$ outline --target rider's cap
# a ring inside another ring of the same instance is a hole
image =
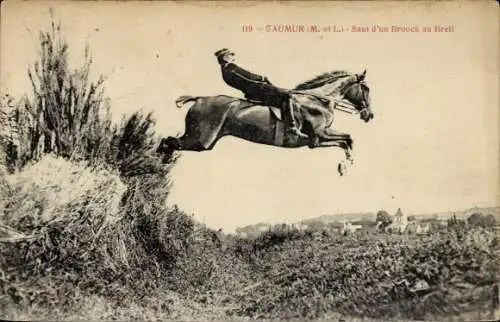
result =
[[[224,48],[222,49],[221,49],[215,52],[215,56],[219,57],[219,56],[231,53],[229,49],[225,48]]]

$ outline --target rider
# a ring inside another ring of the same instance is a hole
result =
[[[266,77],[254,74],[236,65],[234,57],[235,54],[226,48],[214,52],[221,67],[223,80],[230,86],[240,90],[245,94],[245,98],[260,101],[271,106],[275,106],[281,108],[285,115],[284,119],[288,124],[289,132],[304,138],[308,138],[308,136],[300,131],[297,126],[293,111],[290,94],[285,91],[273,85]]]

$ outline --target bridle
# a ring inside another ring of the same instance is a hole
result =
[[[355,105],[348,101],[344,99],[345,91],[348,88],[344,88],[341,92],[341,96],[340,100],[336,99],[333,99],[333,105],[334,110],[335,108],[343,112],[351,114],[362,114],[367,111],[369,110],[369,105],[366,100],[366,97],[363,95],[362,103],[363,107],[359,112]],[[355,84],[363,85],[365,84],[363,79],[361,79],[354,83],[349,85],[349,87]],[[336,108],[336,105],[341,105],[341,110],[340,108]]]
[[[344,89],[342,89],[340,99],[329,95],[325,96],[300,90],[286,90],[287,92],[292,93],[306,95],[314,97],[326,104],[331,108],[348,114],[361,114],[370,109],[364,97],[363,100],[363,108],[359,111],[354,104],[344,98]],[[359,80],[355,83],[360,84],[364,83],[364,80]]]

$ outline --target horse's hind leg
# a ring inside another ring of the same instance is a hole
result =
[[[180,150],[195,151],[199,152],[202,151],[207,150],[203,144],[196,138],[187,133],[178,139],[180,144]]]
[[[208,147],[200,142],[199,140],[193,137],[190,133],[187,133],[182,136],[177,138],[170,136],[166,138],[162,138],[159,145],[157,149],[157,153],[161,153],[165,155],[164,161],[171,162],[174,151],[194,151],[199,152],[209,150],[211,150],[215,144],[215,143],[218,138],[212,142]]]
[[[206,148],[197,140],[187,134],[185,134],[179,138],[170,136],[166,138],[162,138],[158,148],[157,149],[158,153],[170,154],[176,151],[186,150],[193,151],[202,151]]]
[[[172,161],[172,159],[174,151],[183,149],[182,148],[182,141],[178,138],[170,136],[166,138],[162,138],[156,152],[164,155],[163,160],[163,162],[168,163]]]

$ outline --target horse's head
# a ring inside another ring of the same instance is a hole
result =
[[[342,97],[352,103],[356,110],[360,113],[360,117],[363,121],[367,122],[374,118],[374,115],[371,109],[370,102],[369,88],[364,81],[366,74],[366,69],[360,74],[356,74],[356,78],[354,82],[349,83],[342,89],[341,93]]]
[[[355,74],[345,71],[335,71],[324,73],[312,79],[295,86],[295,90],[303,90],[316,91],[320,94],[326,96],[336,96],[340,94],[340,96],[350,102],[360,114],[361,119],[367,122],[375,117],[371,111],[369,89],[365,82],[366,70],[359,74]]]

